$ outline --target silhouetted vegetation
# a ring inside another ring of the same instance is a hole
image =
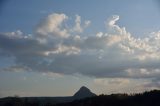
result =
[[[45,103],[35,98],[31,100],[30,98],[11,97],[9,97],[0,99],[0,106],[160,106],[160,91],[158,90],[153,90],[153,91],[136,94],[129,95],[127,94],[117,94],[105,95],[101,95],[93,97],[91,97],[83,99],[75,100],[71,102],[56,104],[54,103],[57,103],[53,101],[52,103],[50,102],[45,102]],[[43,98],[42,100],[44,100]]]
[[[147,92],[146,92],[138,94],[131,95],[125,94],[116,94],[106,95],[102,95],[94,97],[84,99],[80,100],[76,100],[68,103],[63,103],[55,105],[53,106],[160,106],[160,91],[156,90],[153,91]]]

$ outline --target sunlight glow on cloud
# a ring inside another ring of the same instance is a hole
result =
[[[66,37],[68,36],[67,31],[67,30],[62,28],[62,23],[69,18],[64,14],[55,14],[57,13],[53,14],[50,15],[39,24],[36,31],[39,35],[43,35],[46,36],[54,34],[55,36]]]
[[[97,84],[108,86],[108,85],[112,85],[119,86],[123,85],[123,86],[130,83],[129,79],[120,78],[108,79],[102,78],[98,78],[100,79],[96,79],[93,81]]]

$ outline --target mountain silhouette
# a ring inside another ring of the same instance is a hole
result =
[[[88,87],[83,86],[72,96],[56,97],[12,97],[0,98],[0,106],[18,106],[16,105],[11,105],[9,104],[14,104],[18,102],[18,103],[25,104],[30,104],[25,106],[38,106],[36,105],[34,104],[36,103],[40,104],[40,106],[49,106],[45,104],[47,104],[47,103],[51,104],[55,104],[62,103],[71,102],[75,100],[83,99],[87,97],[92,97],[97,95],[93,93],[87,88]],[[10,105],[5,105],[8,104]]]
[[[75,99],[82,99],[83,98],[96,96],[96,94],[92,93],[87,87],[83,86],[73,95],[74,100]]]
[[[80,99],[82,100],[77,100],[70,102],[66,103],[62,103],[54,105],[55,106],[160,106],[160,100],[159,102],[160,94],[160,90],[154,90],[152,91],[148,91],[143,93],[131,94],[122,94],[118,93],[120,94],[116,94],[104,95],[104,94],[97,96],[88,98]]]
[[[159,97],[160,99],[160,90],[156,90],[148,91],[143,93],[131,94],[125,94],[127,93],[121,94],[116,94],[104,95],[104,94],[97,96],[93,93],[87,88],[83,86],[72,96],[62,97],[12,97],[0,98],[0,106],[160,106]],[[95,97],[90,97],[93,96]],[[90,98],[87,98],[88,97]]]

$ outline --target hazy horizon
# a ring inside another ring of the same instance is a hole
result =
[[[13,0],[1,0],[0,3],[0,78],[0,97],[12,96],[17,95],[24,97],[31,96],[71,96],[82,86],[86,86],[93,92],[97,94],[126,93],[134,92],[133,93],[160,88],[160,24],[158,20],[160,19],[160,2],[157,0],[142,0],[138,1],[128,0],[119,1],[115,0],[89,0],[85,1],[75,0]]]

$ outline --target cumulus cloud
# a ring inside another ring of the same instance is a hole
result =
[[[71,32],[75,32],[82,33],[84,30],[86,28],[90,25],[91,21],[87,20],[85,21],[83,25],[82,26],[81,17],[82,16],[76,15],[75,24],[73,28],[72,27]]]
[[[52,36],[67,37],[69,36],[66,29],[64,28],[62,24],[63,24],[64,21],[68,19],[68,17],[64,14],[58,14],[54,13],[56,14],[52,14],[45,18],[42,22],[38,24],[36,31],[36,33],[38,33],[40,35],[45,36],[43,37],[51,35]]]
[[[81,26],[81,17],[78,15],[76,15],[75,24],[75,28],[74,26],[73,31],[82,32],[83,30]]]
[[[110,18],[106,23],[107,27],[107,33],[103,32],[99,32],[92,36],[85,36],[84,28],[88,27],[91,21],[86,21],[82,22],[80,15],[76,15],[74,26],[69,28],[67,24],[68,16],[64,14],[53,13],[40,22],[37,26],[35,32],[31,35],[26,35],[19,30],[15,32],[1,33],[0,36],[0,55],[7,58],[12,57],[14,62],[15,63],[5,69],[1,67],[1,70],[15,70],[16,68],[22,70],[27,70],[45,72],[51,72],[61,74],[73,74],[78,73],[83,75],[92,76],[99,78],[151,78],[158,79],[160,66],[160,44],[159,46],[160,38],[160,32],[153,32],[149,36],[142,38],[136,38],[126,31],[125,27],[121,28],[115,22],[119,20],[119,16],[116,15]],[[121,82],[121,79],[116,79],[116,81],[110,81],[113,82]],[[101,82],[103,80],[96,80]]]
[[[108,19],[105,24],[106,24],[106,27],[109,33],[121,35],[126,35],[127,34],[127,30],[126,32],[125,27],[121,28],[115,23],[120,19],[118,15],[114,15]]]
[[[119,16],[117,15],[113,15],[111,19],[110,19],[108,23],[105,23],[109,25],[109,26],[116,27],[118,25],[115,25],[116,21],[120,20],[119,19]]]

